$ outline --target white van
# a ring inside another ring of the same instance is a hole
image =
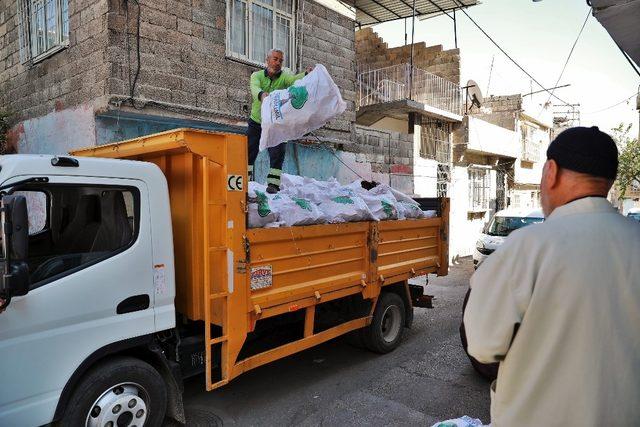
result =
[[[532,224],[541,222],[545,219],[541,209],[511,209],[511,208],[497,212],[485,227],[476,244],[476,248],[473,255],[474,268],[476,268],[492,253],[502,244],[507,236],[513,231],[519,228]]]

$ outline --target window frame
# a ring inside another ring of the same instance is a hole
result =
[[[289,45],[289,52],[284,52],[285,56],[285,63],[282,68],[295,69],[297,58],[296,40],[297,24],[297,0],[291,0],[292,8],[290,13],[276,8],[275,4],[276,0],[273,0],[271,5],[259,0],[226,0],[226,58],[235,61],[249,65],[264,68],[264,58],[257,60],[251,59],[251,54],[252,42],[251,31],[253,20],[251,10],[251,5],[255,4],[261,7],[271,10],[273,14],[272,48],[283,48],[275,45],[276,34],[275,27],[277,14],[282,15],[289,19],[290,24]],[[246,50],[247,54],[243,55],[232,50],[232,37],[233,37],[231,16],[234,1],[240,1],[245,4],[245,30]]]
[[[56,30],[57,34],[56,39],[53,45],[36,54],[32,50],[32,41],[33,17],[32,8],[34,3],[41,1],[43,5],[45,15],[44,22],[46,31],[46,6],[47,0],[17,0],[17,9],[19,33],[19,40],[20,62],[24,64],[33,64],[41,61],[68,47],[69,45],[69,33],[70,29],[69,16],[69,0],[53,0],[56,6]],[[66,17],[61,6],[66,1]],[[66,21],[66,32],[64,31],[65,25]]]
[[[41,287],[65,277],[73,274],[111,258],[129,249],[138,241],[140,229],[141,217],[141,194],[140,190],[137,186],[112,184],[97,184],[58,183],[54,183],[36,184],[38,185],[28,184],[14,187],[8,194],[12,194],[17,191],[41,191],[48,195],[47,217],[46,222],[48,226],[45,230],[50,230],[50,220],[52,205],[52,200],[51,192],[46,189],[53,187],[89,187],[94,189],[127,191],[131,192],[134,204],[133,208],[135,221],[130,242],[126,245],[93,260],[39,281],[30,283],[29,289],[33,290]],[[29,235],[29,240],[37,235]]]
[[[468,167],[469,191],[469,212],[480,212],[489,210],[489,206],[491,189],[491,174],[490,169],[477,167]],[[478,190],[482,192],[481,200],[479,204],[475,204],[475,193],[477,180],[472,175],[478,176],[481,172],[483,174],[481,185]]]

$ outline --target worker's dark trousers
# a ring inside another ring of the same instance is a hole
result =
[[[248,129],[247,133],[248,137],[248,159],[249,179],[254,181],[255,177],[253,172],[255,161],[259,152],[259,145],[261,134],[261,125],[250,119],[248,121]],[[280,185],[280,179],[282,171],[282,167],[285,155],[285,145],[284,143],[268,149],[270,161],[270,167],[267,179],[267,183],[273,184],[279,187]]]

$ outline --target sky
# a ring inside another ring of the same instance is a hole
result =
[[[482,4],[467,9],[468,14],[517,62],[537,80],[548,88],[553,87],[590,9],[585,0],[482,0]],[[556,89],[555,94],[570,104],[580,104],[581,126],[597,126],[606,132],[621,122],[633,124],[633,136],[638,134],[638,112],[636,108],[636,97],[640,84],[640,77],[636,74],[604,28],[594,17],[590,16],[576,46],[559,85],[570,84],[567,88]],[[483,35],[463,13],[458,11],[456,15],[461,62],[461,86],[471,79],[477,82],[484,96],[526,93],[540,89]],[[422,21],[416,20],[415,42],[426,42],[427,46],[441,44],[445,50],[455,48],[453,21],[445,15]],[[392,47],[404,45],[404,20],[375,25],[374,30]],[[549,95],[536,96],[539,104],[545,103]],[[407,25],[409,43],[411,43],[411,19]],[[554,98],[554,105],[561,102]]]

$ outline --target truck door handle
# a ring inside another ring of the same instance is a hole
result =
[[[148,294],[142,294],[129,297],[120,302],[117,307],[117,314],[124,314],[144,310],[149,308],[150,303],[150,299]]]

